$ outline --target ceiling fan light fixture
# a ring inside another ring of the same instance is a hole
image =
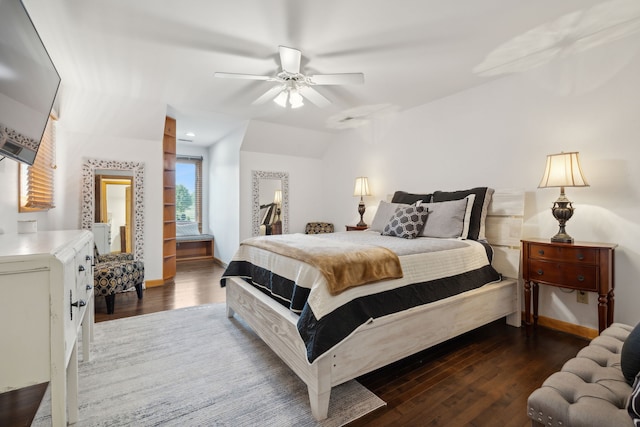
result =
[[[289,101],[292,109],[298,108],[303,106],[304,105],[303,98],[297,91],[291,91],[289,95]]]
[[[288,95],[288,91],[284,90],[278,94],[274,99],[273,101],[277,104],[283,108],[286,108]]]

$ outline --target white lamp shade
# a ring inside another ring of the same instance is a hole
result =
[[[285,89],[283,91],[279,93],[273,101],[280,106],[286,109],[286,105],[288,97],[288,93]]]
[[[304,105],[303,101],[303,97],[296,91],[291,91],[289,96],[289,100],[291,107],[295,109],[296,108],[302,107]]]
[[[282,191],[280,190],[275,190],[274,199],[273,203],[280,205],[282,202]]]
[[[589,186],[582,173],[578,155],[578,152],[563,153],[548,155],[547,158],[544,174],[538,188],[559,187],[584,187]]]
[[[367,177],[357,177],[355,183],[354,194],[352,195],[361,197],[364,196],[371,196],[370,192]]]

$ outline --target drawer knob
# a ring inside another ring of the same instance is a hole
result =
[[[582,259],[583,261],[585,257],[584,256],[582,253],[580,253],[577,255],[577,259],[582,261]]]
[[[583,282],[585,279],[584,275],[579,275],[578,274],[577,279],[579,282]]]
[[[93,286],[89,284],[86,285],[86,290],[88,291],[94,288],[93,287]]]
[[[91,256],[90,255],[86,255],[85,258],[86,261],[90,261],[91,260]]]
[[[81,273],[82,272],[85,271],[85,267],[82,265],[80,265],[78,269]]]
[[[544,256],[544,250],[540,249],[539,251],[538,249],[538,254],[542,256],[543,254]]]
[[[538,275],[543,275],[543,271],[542,269],[538,269],[537,272]]]

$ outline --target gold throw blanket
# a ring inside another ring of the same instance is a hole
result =
[[[240,244],[256,247],[305,262],[317,268],[325,277],[331,294],[336,295],[349,288],[387,279],[395,279],[403,277],[401,266],[397,255],[392,251],[383,247],[339,241],[300,234],[265,236],[247,239]]]

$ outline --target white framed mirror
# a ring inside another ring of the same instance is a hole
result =
[[[289,230],[289,176],[287,172],[280,172],[258,171],[254,170],[252,173],[252,235],[256,236],[268,234],[288,234]]]
[[[144,192],[144,163],[138,162],[117,161],[93,159],[87,159],[83,165],[82,174],[83,178],[81,228],[92,231],[96,216],[95,208],[96,204],[95,180],[96,172],[108,174],[130,174],[133,182],[132,195],[133,204],[131,225],[133,242],[131,243],[135,259],[142,261],[144,260],[144,204],[143,196]]]

